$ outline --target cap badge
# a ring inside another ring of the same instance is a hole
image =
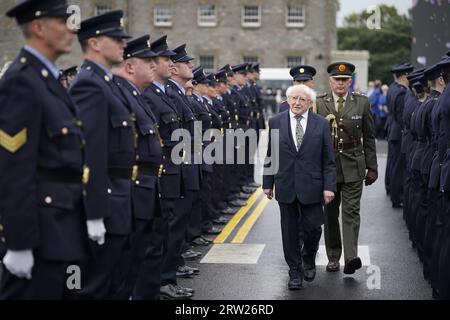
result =
[[[300,68],[300,70],[299,70],[301,74],[304,74],[305,73],[305,69],[304,68]]]
[[[341,72],[345,72],[346,70],[346,66],[342,64],[340,66],[339,64],[338,70]]]

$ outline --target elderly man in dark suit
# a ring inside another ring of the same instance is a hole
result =
[[[328,204],[333,200],[336,189],[336,169],[329,127],[329,123],[322,117],[308,110],[315,104],[316,94],[313,90],[304,85],[296,85],[287,90],[288,101],[290,108],[288,112],[280,113],[269,120],[269,144],[263,180],[263,189],[268,198],[272,200],[274,185],[276,192],[275,198],[279,203],[281,215],[281,224],[284,255],[290,269],[289,273],[290,279],[287,287],[291,290],[299,290],[302,286],[303,277],[306,281],[312,281],[315,276],[315,259],[322,231],[321,226],[324,222],[323,203]],[[269,159],[273,159],[270,168],[267,163]]]

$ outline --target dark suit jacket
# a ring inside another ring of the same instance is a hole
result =
[[[290,119],[290,113],[286,112],[280,113],[269,120],[269,143],[267,155],[267,160],[271,160],[273,164],[277,156],[273,150],[272,143],[276,144],[273,140],[273,129],[279,129],[279,150],[278,154],[279,168],[277,173],[269,173],[266,164],[263,180],[263,189],[273,189],[275,185],[275,198],[278,202],[289,204],[294,202],[297,198],[300,203],[305,204],[321,204],[323,201],[323,191],[326,190],[336,192],[336,170],[334,152],[332,146],[329,125],[327,121],[321,116],[309,111],[307,127],[302,145],[297,152],[291,132]]]

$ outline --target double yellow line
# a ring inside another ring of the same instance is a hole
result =
[[[228,223],[214,241],[215,244],[220,244],[224,243],[236,227],[249,211],[257,200],[258,204],[251,214],[246,220],[241,227],[231,242],[232,243],[243,243],[248,234],[268,203],[270,201],[263,195],[262,199],[260,196],[263,194],[261,188],[257,189],[248,200],[246,205],[241,208]]]

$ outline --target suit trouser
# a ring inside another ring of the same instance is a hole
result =
[[[335,199],[329,205],[325,206],[325,241],[327,254],[329,261],[339,261],[342,253],[342,245],[339,218],[341,201],[342,201],[342,223],[344,254],[345,260],[351,259],[357,257],[359,231],[360,225],[360,203],[363,187],[363,181],[356,181],[358,182],[340,183],[337,184],[337,191]]]
[[[441,230],[439,247],[438,245],[435,249],[439,252],[438,264],[436,272],[437,274],[435,285],[439,292],[440,298],[445,299],[450,299],[450,231],[450,192],[447,191],[447,193],[443,195],[443,209],[442,214],[439,220]]]
[[[429,200],[428,213],[425,228],[424,238],[423,245],[423,274],[426,279],[430,279],[431,263],[432,257],[433,245],[436,234],[436,223],[439,212],[442,210],[441,204],[442,200],[442,194],[436,190],[432,189],[429,189]]]
[[[119,289],[117,286],[119,283],[115,279],[114,275],[118,267],[122,266],[121,262],[127,254],[127,251],[130,250],[129,241],[129,235],[115,235],[107,234],[103,246],[96,243],[90,243],[95,253],[94,258],[83,261],[80,265],[81,271],[81,289],[75,291],[75,295],[76,299],[111,299],[115,297]]]
[[[161,282],[162,286],[169,284],[177,284],[176,276],[176,272],[178,268],[178,263],[184,242],[192,208],[193,199],[194,199],[193,191],[186,190],[185,196],[175,201],[174,214],[168,219],[168,227],[167,250],[165,253],[162,267]]]
[[[67,286],[67,268],[71,265],[79,265],[77,262],[73,263],[58,261],[52,261],[40,258],[38,254],[34,253],[34,265],[32,271],[32,280],[22,279],[17,277],[4,268],[0,288],[0,300],[55,300],[70,299],[71,292]]]
[[[395,141],[388,141],[388,146],[387,161],[385,175],[385,188],[387,193],[390,194],[391,188],[391,176],[392,166],[393,160],[392,162],[393,156],[393,142]]]
[[[193,195],[192,211],[190,217],[186,233],[186,240],[189,242],[202,235],[202,203],[201,194],[199,190],[194,190],[196,191],[192,191]]]
[[[393,204],[397,205],[403,202],[403,175],[404,173],[406,160],[405,159],[405,154],[401,153],[401,141],[393,141],[392,148],[392,165],[390,175],[390,190],[391,200]]]
[[[415,229],[413,230],[414,234],[414,237],[416,241],[417,250],[421,261],[423,261],[424,244],[425,232],[425,228],[427,219],[429,212],[429,198],[428,181],[428,177],[424,175],[421,175],[422,180],[421,181],[420,192],[418,196],[420,200],[416,216]]]
[[[318,206],[316,205],[306,205],[302,204],[296,200],[294,203],[289,204],[279,203],[281,216],[281,225],[283,248],[285,259],[290,269],[289,273],[291,277],[298,277],[303,275],[304,268],[310,269],[315,267],[315,258],[318,249],[322,231],[321,227],[314,226],[306,219],[303,213],[311,206]]]
[[[203,171],[203,184],[200,192],[202,201],[202,230],[205,231],[210,229],[213,225],[212,220],[216,219],[220,217],[220,215],[214,207],[213,204],[213,199],[212,195],[213,191],[213,183],[214,185],[213,178],[215,180],[214,173]]]

